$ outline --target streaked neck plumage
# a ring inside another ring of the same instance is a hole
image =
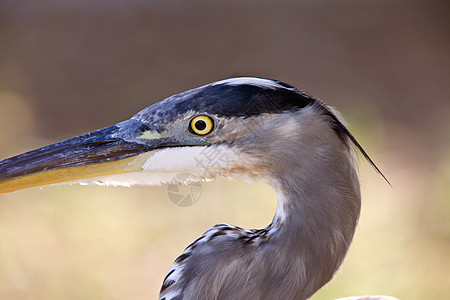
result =
[[[301,280],[297,287],[302,297],[292,299],[307,299],[332,278],[344,259],[353,237],[359,216],[360,208],[360,196],[357,181],[351,180],[356,174],[349,164],[345,170],[345,163],[353,164],[343,158],[343,168],[337,171],[325,166],[321,169],[316,168],[313,173],[306,169],[288,173],[278,181],[284,183],[277,188],[278,202],[278,208],[273,221],[273,244],[279,247],[278,255],[285,257],[287,262],[297,266],[295,277]],[[324,177],[330,179],[329,182],[323,181]],[[351,187],[349,183],[357,183]],[[306,176],[306,174],[315,174]]]
[[[313,115],[303,114],[301,120],[303,127],[312,126],[317,130],[313,131],[306,130],[298,134],[292,134],[293,139],[291,143],[287,142],[277,149],[277,158],[273,163],[272,184],[277,192],[278,198],[278,204],[272,227],[274,244],[279,248],[279,255],[285,255],[285,258],[297,267],[297,278],[302,280],[298,287],[301,291],[301,300],[309,297],[331,279],[343,260],[353,237],[360,213],[361,199],[354,152],[348,140],[341,140],[323,119]]]

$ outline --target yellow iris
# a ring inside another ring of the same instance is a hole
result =
[[[200,115],[193,118],[190,123],[190,129],[191,129],[193,133],[200,135],[205,135],[209,133],[213,130],[214,126],[214,123],[211,117],[204,115]]]

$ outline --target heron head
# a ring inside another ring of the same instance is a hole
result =
[[[180,181],[176,174],[185,173],[191,174],[186,180],[208,180],[221,176],[226,177],[243,176],[253,178],[268,177],[273,173],[300,166],[298,153],[323,152],[331,146],[322,143],[329,138],[340,147],[349,148],[348,141],[352,141],[367,156],[332,110],[319,101],[288,85],[278,81],[251,77],[241,77],[216,82],[172,96],[141,111],[128,120],[105,128],[0,161],[0,192],[8,192],[35,186],[63,183],[78,183],[112,185],[152,185]],[[318,144],[326,146],[322,150],[317,148]]]

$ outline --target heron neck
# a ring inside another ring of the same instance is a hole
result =
[[[341,168],[326,165],[320,166],[315,166],[313,171],[308,169],[304,166],[294,168],[276,181],[284,183],[276,187],[278,198],[277,210],[273,222],[274,239],[279,241],[280,252],[285,254],[287,259],[299,261],[298,272],[304,273],[302,278],[309,278],[303,284],[306,293],[311,295],[330,280],[344,259],[353,237],[360,213],[360,192],[356,171],[353,164],[349,159],[345,159]]]

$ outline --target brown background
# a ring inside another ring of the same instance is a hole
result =
[[[124,120],[143,108],[172,94],[213,81],[237,75],[250,75],[279,79],[305,90],[340,110],[349,122],[352,130],[393,184],[392,189],[362,161],[362,173],[364,205],[360,228],[347,261],[335,280],[313,299],[323,299],[369,293],[388,293],[406,299],[444,299],[450,291],[450,108],[449,94],[450,48],[449,4],[445,1],[115,1],[23,1],[2,0],[0,7],[0,159],[8,156]],[[29,190],[0,196],[0,299],[155,299],[160,284],[173,259],[196,237],[214,223],[225,222],[254,228],[268,225],[274,208],[274,195],[266,186],[220,181],[215,184],[203,185],[203,194],[198,204],[185,209],[171,205],[164,188],[108,189],[97,187],[59,187]]]

